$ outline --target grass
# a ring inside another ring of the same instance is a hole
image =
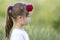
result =
[[[4,30],[5,18],[0,16],[0,40],[4,39],[3,38],[4,32]]]

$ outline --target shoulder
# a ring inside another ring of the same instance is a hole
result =
[[[23,40],[23,32],[20,30],[14,29],[11,34],[11,35],[10,39],[13,40],[13,39],[16,40]]]
[[[25,40],[29,40],[29,37],[26,31],[24,31],[23,35],[25,39]]]
[[[23,31],[18,29],[13,29],[11,35],[22,35],[23,33]]]

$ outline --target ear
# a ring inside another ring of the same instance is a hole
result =
[[[22,19],[22,16],[19,16],[20,19]]]
[[[18,19],[23,20],[23,16],[18,16]]]

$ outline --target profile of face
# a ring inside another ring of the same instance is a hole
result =
[[[29,24],[31,19],[30,15],[26,16],[28,17],[23,16],[25,17],[21,16],[20,15],[18,19],[21,25],[25,25]]]
[[[30,19],[30,15],[29,11],[30,13],[33,9],[33,6],[30,4],[17,3],[13,6],[10,6],[8,9],[8,10],[15,22],[16,23],[22,25],[26,25],[30,22],[31,18]]]
[[[27,17],[26,17],[23,23],[25,25],[29,24],[31,19],[31,17],[29,16]]]

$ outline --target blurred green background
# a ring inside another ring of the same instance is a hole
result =
[[[4,28],[5,24],[5,17],[6,11],[8,6],[11,5],[15,4],[17,2],[23,2],[28,3],[32,3],[34,7],[34,9],[31,15],[31,23],[26,26],[25,29],[28,33],[30,38],[30,40],[60,40],[60,0],[0,0],[0,40],[2,40],[4,35],[4,30],[5,26]]]

